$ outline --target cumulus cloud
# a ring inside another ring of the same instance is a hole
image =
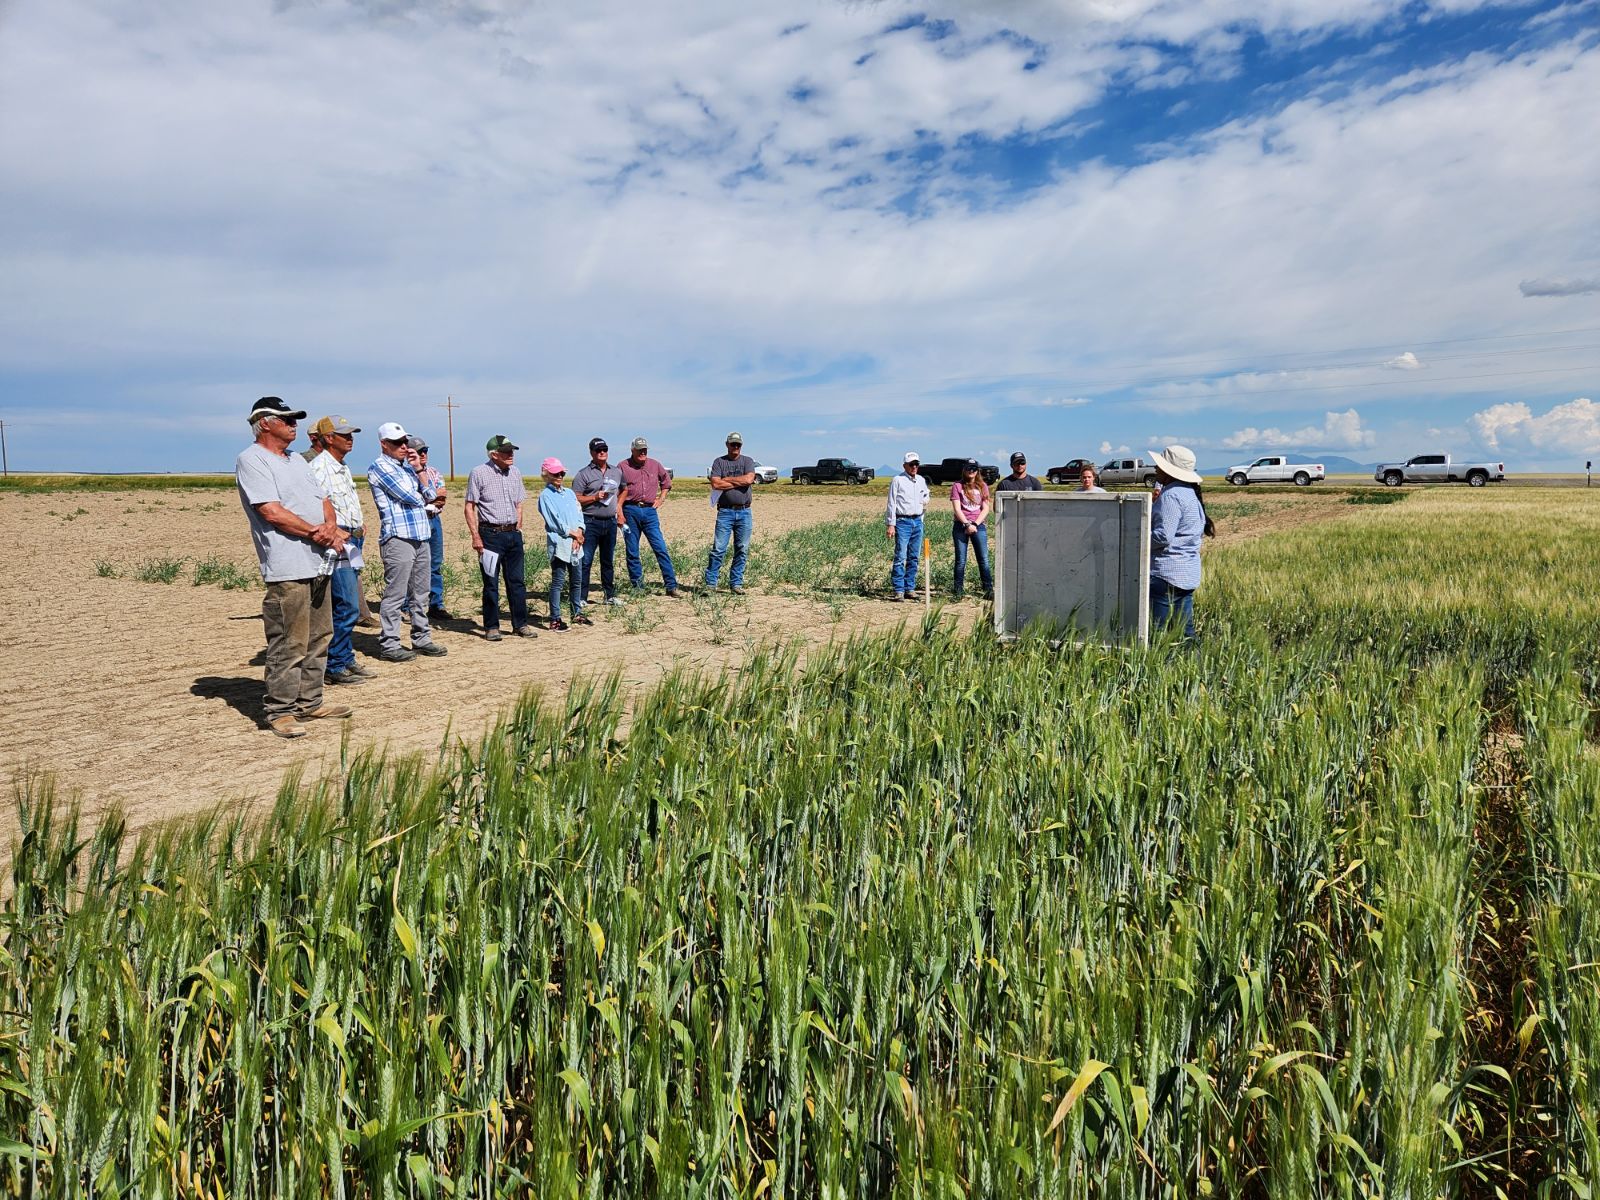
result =
[[[1600,278],[1579,278],[1575,279],[1555,278],[1524,280],[1519,284],[1519,289],[1524,297],[1562,297],[1586,295],[1600,293]]]
[[[1126,444],[1114,446],[1108,441],[1102,441],[1098,451],[1101,456],[1118,455],[1125,455],[1131,453],[1130,447]]]
[[[1322,425],[1286,430],[1276,427],[1259,428],[1251,426],[1241,429],[1221,440],[1222,447],[1228,449],[1285,449],[1293,447],[1333,450],[1350,450],[1368,448],[1376,443],[1376,434],[1364,426],[1357,410],[1352,409],[1342,412],[1326,412]]]
[[[1411,371],[1421,369],[1423,365],[1418,359],[1414,352],[1406,351],[1400,355],[1385,361],[1384,366],[1391,369]]]
[[[1485,447],[1496,452],[1519,452],[1547,456],[1569,455],[1591,457],[1600,453],[1600,405],[1589,398],[1577,398],[1569,402],[1554,406],[1542,414],[1536,414],[1528,404],[1520,402],[1501,403],[1474,413],[1470,419],[1471,428]]]

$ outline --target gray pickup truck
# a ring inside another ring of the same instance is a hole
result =
[[[1449,454],[1426,454],[1412,457],[1403,463],[1378,464],[1374,473],[1375,480],[1391,487],[1415,483],[1464,483],[1473,487],[1481,487],[1490,482],[1503,482],[1505,477],[1504,463],[1487,462],[1455,462]]]

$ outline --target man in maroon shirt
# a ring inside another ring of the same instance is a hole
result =
[[[625,528],[625,549],[630,582],[635,589],[644,587],[644,575],[639,543],[642,535],[648,542],[661,571],[666,596],[680,596],[679,586],[657,513],[671,487],[671,478],[663,466],[648,455],[648,443],[644,437],[635,437],[631,444],[631,456],[620,464],[624,487],[621,499]]]

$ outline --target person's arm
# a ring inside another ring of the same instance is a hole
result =
[[[980,508],[980,512],[975,523],[976,526],[981,526],[985,524],[988,516],[992,510],[992,494],[985,490],[983,502]]]
[[[954,484],[951,490],[950,500],[954,520],[958,526],[968,525],[962,513],[961,504],[962,493],[960,484]]]
[[[659,509],[664,503],[672,485],[672,479],[664,467],[658,464],[658,492],[653,507]]]
[[[484,547],[479,527],[477,508],[475,501],[469,499],[464,502],[465,518],[474,552],[481,553]]]
[[[522,528],[523,514],[523,501],[518,501],[515,505],[515,523],[517,531],[521,532]]]
[[[1169,495],[1167,504],[1163,504],[1159,496],[1152,507],[1150,538],[1151,554],[1164,553],[1168,546],[1170,537],[1168,527],[1168,510],[1171,506],[1171,498]]]
[[[898,482],[898,477],[890,479],[886,509],[886,531],[890,537],[894,536],[896,523],[895,502],[896,489]]]
[[[377,469],[368,473],[369,485],[383,492],[386,497],[399,506],[408,508],[425,507],[428,501],[422,492],[420,482],[413,472],[407,472],[396,466],[390,465],[394,461],[386,456],[374,465]]]
[[[256,512],[273,528],[284,535],[310,541],[319,546],[337,548],[343,544],[343,534],[330,520],[320,525],[314,525],[294,513],[278,501],[269,501],[253,505]],[[331,504],[324,500],[325,516],[330,516]]]
[[[710,484],[715,491],[726,491],[736,486],[729,477],[715,474],[716,466],[715,461],[711,467]]]
[[[627,501],[629,490],[626,478],[619,472],[619,477],[621,481],[616,502],[616,521],[619,526],[625,525],[625,518],[623,512],[623,507]]]

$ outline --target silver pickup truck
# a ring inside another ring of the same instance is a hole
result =
[[[1141,458],[1110,459],[1098,470],[1098,480],[1101,485],[1134,485],[1153,486],[1157,480],[1156,469],[1153,463],[1147,462]]]
[[[1374,473],[1375,480],[1393,488],[1410,483],[1454,483],[1463,482],[1473,487],[1481,487],[1490,482],[1503,482],[1505,477],[1504,463],[1486,462],[1454,462],[1449,454],[1426,454],[1412,457],[1403,463],[1378,464]]]
[[[1251,483],[1277,482],[1282,483],[1292,482],[1299,486],[1308,486],[1312,482],[1326,479],[1323,464],[1295,463],[1285,456],[1263,456],[1252,463],[1229,467],[1227,475],[1229,482],[1235,486],[1244,486]]]

